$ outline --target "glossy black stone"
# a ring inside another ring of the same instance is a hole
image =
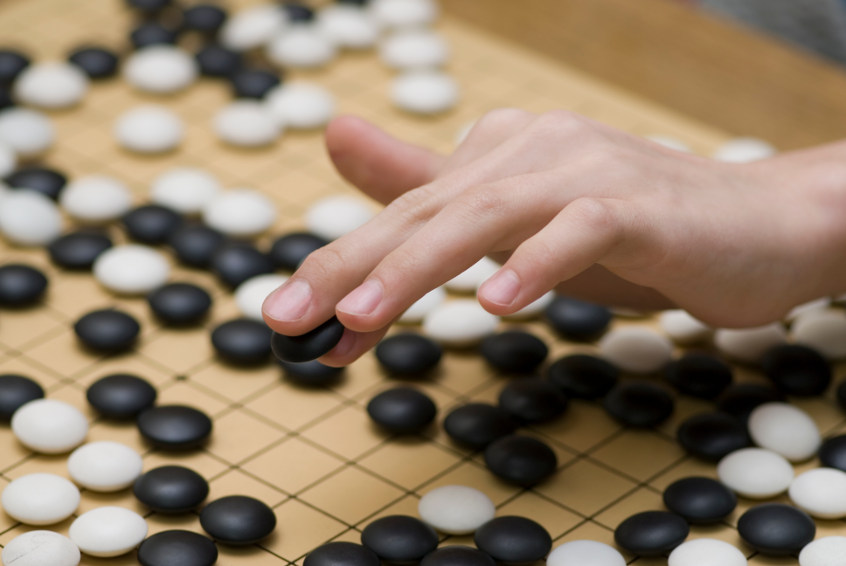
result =
[[[474,532],[474,541],[478,549],[492,557],[497,562],[508,564],[517,564],[535,562],[543,559],[551,550],[552,542],[551,536],[544,527],[529,518],[519,516],[507,515],[492,519],[481,526]]]
[[[10,89],[0,84],[0,110],[12,107],[15,103],[12,97]]]
[[[272,332],[263,322],[246,318],[239,318],[219,324],[211,333],[211,342],[216,352],[224,361],[237,365],[256,365],[268,361],[271,353],[271,338]]]
[[[383,561],[400,563],[407,562],[417,562],[436,548],[438,543],[438,536],[434,529],[416,517],[401,515],[391,515],[374,520],[362,530],[361,539],[363,545],[372,551]]]
[[[104,251],[112,247],[113,243],[110,237],[104,232],[88,230],[80,230],[65,234],[54,240],[46,247],[53,263],[63,268],[73,270],[89,270],[98,256]]]
[[[253,244],[243,243],[231,243],[220,248],[212,257],[211,267],[222,283],[233,289],[248,279],[258,275],[273,273],[275,268],[268,255],[257,249]]]
[[[281,84],[280,76],[270,71],[258,69],[248,69],[240,71],[230,77],[233,95],[236,98],[261,99],[272,89]]]
[[[691,524],[709,524],[718,522],[732,513],[737,506],[737,495],[720,482],[714,479],[706,477],[687,477],[675,481],[664,490],[663,501],[668,510],[681,516]]]
[[[140,325],[135,318],[125,312],[114,309],[103,309],[90,312],[82,316],[74,325],[74,330],[81,343],[86,347],[97,352],[110,354],[124,352],[133,347],[140,331]]]
[[[145,15],[151,15],[159,12],[172,5],[173,0],[125,0],[128,7]]]
[[[531,374],[543,363],[548,354],[548,347],[542,340],[533,334],[522,330],[508,330],[487,337],[481,342],[479,350],[481,354],[492,367],[501,373]]]
[[[436,405],[429,396],[418,390],[408,387],[397,387],[379,393],[370,400],[367,406],[368,415],[380,427],[390,432],[398,434],[412,434],[421,432],[434,421],[437,411]]]
[[[314,18],[314,11],[307,5],[300,2],[288,1],[281,4],[288,16],[289,21],[296,23],[303,23],[312,21]]]
[[[614,538],[617,545],[627,551],[639,556],[647,557],[658,556],[670,552],[684,541],[689,532],[689,525],[683,517],[674,513],[665,511],[645,511],[629,517],[619,524],[614,534]]]
[[[208,44],[203,47],[196,53],[195,58],[202,75],[215,78],[226,77],[233,75],[243,68],[243,58],[241,54],[217,44]]]
[[[274,332],[271,339],[272,351],[279,360],[295,362],[301,362],[313,360],[329,352],[340,340],[345,329],[335,316],[308,332],[298,336],[286,336]]]
[[[833,371],[830,363],[823,355],[816,350],[809,347],[797,344],[783,344],[772,348],[765,353],[761,361],[761,366],[764,373],[774,384],[781,391],[787,395],[798,396],[816,396],[824,394],[831,383]]]
[[[278,268],[291,271],[296,270],[305,258],[314,251],[327,244],[328,241],[316,235],[306,232],[295,232],[282,235],[274,241],[268,253]]]
[[[211,266],[213,257],[227,242],[226,236],[218,231],[202,225],[188,224],[176,229],[172,234],[168,242],[180,263],[190,267],[199,268],[207,268]]]
[[[835,468],[846,472],[846,435],[839,435],[833,437],[827,438],[823,441],[818,452],[819,459],[821,466]]]
[[[17,308],[31,306],[41,301],[45,294],[48,286],[48,279],[39,269],[25,264],[5,264],[0,267],[0,307],[12,307]]]
[[[168,325],[179,326],[194,325],[202,322],[206,317],[212,304],[212,300],[208,292],[195,284],[180,282],[167,284],[151,292],[147,297],[148,304],[152,312],[161,323]]]
[[[0,49],[0,84],[11,84],[18,75],[30,64],[30,60],[28,56],[22,52],[14,49],[6,48]]]
[[[455,441],[469,448],[478,449],[484,448],[492,442],[513,432],[518,428],[519,424],[510,413],[500,407],[484,403],[471,403],[459,407],[451,411],[444,420],[443,425],[445,432]]]
[[[647,381],[629,380],[618,384],[603,398],[603,406],[609,415],[625,425],[635,427],[654,427],[665,421],[672,413],[674,409],[674,400],[670,393],[662,387]]]
[[[604,397],[617,383],[621,371],[613,364],[601,358],[587,354],[572,354],[560,358],[551,364],[547,370],[546,375],[548,380],[569,397],[593,400]]]
[[[156,245],[168,242],[174,232],[184,223],[181,215],[169,208],[157,205],[143,205],[135,208],[125,214],[121,220],[126,233],[132,240],[146,244]]]
[[[609,309],[600,305],[563,296],[556,296],[552,302],[547,306],[544,312],[545,320],[557,333],[568,340],[589,342],[597,339],[605,333],[613,317]]]
[[[14,374],[2,374],[0,377],[0,422],[8,423],[14,413],[20,406],[33,400],[39,399],[44,397],[44,390],[37,382],[30,378],[22,375]]]
[[[15,188],[25,188],[37,191],[54,200],[57,200],[62,190],[67,185],[67,177],[61,172],[51,168],[36,166],[20,168],[8,175],[5,179],[6,184],[10,187]]]
[[[680,358],[672,361],[665,367],[665,380],[680,392],[695,397],[706,399],[713,399],[720,395],[732,382],[733,374],[731,367],[719,358],[708,354],[693,352],[684,355]]]
[[[494,566],[497,564],[491,556],[473,547],[460,545],[451,545],[441,547],[424,557],[419,566]]]
[[[375,356],[381,367],[393,377],[408,378],[420,377],[429,373],[437,367],[442,359],[443,349],[439,344],[428,338],[419,334],[410,332],[401,332],[383,339],[375,348]]]
[[[286,379],[298,385],[305,387],[324,387],[338,382],[344,374],[344,368],[328,366],[316,360],[312,360],[304,362],[290,362],[278,360],[279,365],[283,368]]]
[[[567,397],[553,383],[538,377],[526,377],[513,379],[507,383],[500,393],[498,400],[499,405],[519,420],[526,423],[537,423],[551,420],[559,416],[566,410],[568,403]]]
[[[526,487],[536,485],[550,476],[555,470],[557,466],[557,457],[554,451],[544,442],[535,438],[518,434],[512,434],[497,439],[488,444],[484,451],[484,459],[487,467],[494,475],[508,482]]]
[[[166,450],[179,451],[185,451],[201,447],[208,439],[212,431],[212,421],[206,414],[199,410],[191,407],[180,405],[164,405],[150,408],[139,414],[137,421],[138,430],[144,439],[154,447]]]
[[[195,31],[206,34],[212,34],[217,32],[227,19],[227,11],[215,4],[196,4],[184,9],[183,14],[183,28],[187,30]]]
[[[174,465],[166,465],[148,471],[137,478],[133,486],[133,492],[136,498],[143,504],[156,512],[168,514],[184,513],[194,510],[205,500],[209,492],[208,482],[198,473],[188,468]]]
[[[200,522],[202,527],[212,538],[221,543],[232,545],[244,545],[256,543],[270,535],[276,527],[276,518],[272,509],[264,503],[254,498],[246,496],[235,495],[223,497],[211,502],[200,511]]]
[[[749,414],[759,405],[770,402],[781,402],[785,400],[785,396],[773,386],[750,383],[738,383],[728,387],[717,399],[717,408],[721,411],[744,421],[748,418]]]
[[[82,70],[90,79],[103,79],[112,77],[116,75],[119,61],[118,56],[111,50],[103,47],[93,46],[84,46],[76,49],[69,54],[68,60]]]
[[[135,375],[120,373],[108,375],[97,380],[88,387],[86,397],[89,403],[100,415],[112,419],[121,420],[134,419],[143,411],[153,406],[157,397],[157,391],[148,381]]]
[[[335,541],[320,546],[311,551],[304,559],[303,566],[380,566],[381,563],[378,556],[371,550],[359,544],[343,541]]]
[[[130,33],[130,40],[133,46],[138,49],[154,45],[170,45],[175,44],[178,38],[178,32],[155,21],[147,21],[140,24],[133,29]]]
[[[208,538],[192,531],[176,530],[170,530],[157,533],[149,537],[142,542],[137,551],[137,557],[141,566],[211,566],[216,563],[218,556],[218,551],[214,542]]]
[[[803,547],[814,539],[816,528],[814,521],[807,513],[795,507],[779,503],[766,503],[752,507],[740,516],[737,523],[737,530],[742,540],[764,555],[779,556],[794,555],[799,553]]]
[[[751,441],[744,422],[725,413],[717,412],[710,412],[693,415],[682,422],[677,431],[677,438],[681,446],[689,453],[699,458],[710,461],[717,461],[727,454],[750,445]]]

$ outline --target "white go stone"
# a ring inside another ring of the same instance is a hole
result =
[[[486,494],[479,490],[471,487],[460,485],[447,485],[432,490],[423,495],[418,504],[418,513],[423,521],[442,533],[459,535],[472,533],[483,524],[494,518],[496,510],[494,504]]]
[[[794,479],[789,488],[788,494],[793,503],[814,517],[825,519],[838,519],[846,516],[846,472],[833,468],[822,467],[809,470],[800,474]]]
[[[132,207],[132,195],[128,186],[120,180],[111,177],[100,175],[89,175],[72,180],[63,190],[60,194],[59,203],[63,210],[75,219],[83,223],[96,224],[105,223],[119,218]]]
[[[697,319],[682,309],[670,309],[660,313],[659,318],[659,324],[662,330],[676,343],[682,345],[688,345],[700,343],[708,341],[713,336],[713,329]]]
[[[439,6],[435,0],[374,0],[371,5],[371,11],[375,20],[382,26],[388,28],[415,27],[427,26],[435,22],[439,14]]]
[[[614,547],[600,542],[589,540],[573,540],[554,547],[546,559],[546,566],[625,566],[626,562],[623,556]]]
[[[830,360],[840,360],[846,358],[846,313],[839,309],[817,309],[803,312],[796,316],[790,328],[790,335],[794,342],[813,348]]]
[[[47,454],[59,454],[68,452],[83,442],[88,432],[88,422],[84,414],[77,408],[65,402],[52,399],[38,399],[26,403],[14,412],[11,421],[11,428],[16,438],[27,447],[36,452]]]
[[[141,48],[129,55],[123,65],[123,76],[130,85],[140,91],[158,94],[170,94],[183,90],[195,82],[199,73],[198,66],[192,54],[185,50],[172,45],[157,44]]]
[[[58,523],[71,516],[80,504],[80,491],[72,482],[56,474],[44,473],[33,473],[16,478],[5,487],[0,498],[4,511],[14,519],[29,525],[48,525]]]
[[[239,285],[236,289],[234,295],[235,302],[238,309],[243,316],[259,321],[263,320],[262,313],[262,306],[265,299],[269,294],[288,280],[287,276],[276,274],[264,274],[250,278]]]
[[[304,215],[304,221],[308,230],[321,237],[328,240],[334,240],[362,226],[374,216],[374,212],[368,204],[361,198],[345,195],[335,195],[318,200],[308,207]]]
[[[720,352],[733,359],[748,363],[758,363],[765,352],[775,346],[787,343],[787,333],[782,323],[774,323],[758,327],[741,329],[716,329],[714,336],[714,343]]]
[[[761,139],[749,137],[739,137],[728,141],[717,148],[713,155],[714,159],[725,162],[740,163],[745,163],[764,159],[772,156],[776,154],[776,149],[770,144]]]
[[[827,310],[831,305],[831,298],[827,297],[823,297],[796,306],[789,311],[785,317],[786,322],[791,323],[798,317],[810,312],[821,311]]]
[[[846,564],[846,537],[842,536],[827,536],[815,540],[806,545],[800,552],[798,558],[799,566],[841,566]]]
[[[127,150],[144,154],[155,154],[170,151],[178,147],[184,137],[184,126],[182,120],[172,111],[162,105],[143,105],[129,110],[122,114],[115,123],[113,133],[119,145]]]
[[[104,506],[85,512],[72,522],[68,532],[70,538],[82,552],[88,555],[98,557],[114,557],[128,553],[141,543],[147,535],[148,527],[144,518],[131,510],[115,506]]]
[[[425,115],[431,115],[443,113],[451,109],[457,104],[459,97],[459,89],[455,80],[448,75],[439,71],[427,70],[403,72],[393,80],[391,87],[391,99],[398,108],[411,113]]]
[[[382,40],[379,50],[380,58],[388,67],[398,70],[409,70],[433,68],[439,68],[446,64],[449,57],[449,48],[447,43],[441,35],[434,31],[426,29],[410,29],[397,32]]]
[[[150,198],[154,203],[171,209],[179,213],[189,215],[197,215],[216,196],[222,191],[222,186],[214,175],[203,169],[184,167],[169,169],[154,179],[150,187]]]
[[[209,226],[228,235],[235,237],[252,237],[260,234],[272,226],[277,217],[277,207],[267,196],[257,190],[246,188],[240,188],[223,191],[209,202],[203,209],[203,221]]]
[[[787,491],[794,477],[794,471],[787,459],[775,452],[761,448],[743,448],[724,456],[717,465],[717,474],[720,481],[730,489],[742,496],[752,499],[764,499],[776,496]]]
[[[219,138],[229,144],[241,147],[262,147],[274,143],[282,132],[282,125],[275,118],[266,105],[259,101],[251,100],[236,100],[221,108],[213,119],[213,128]]]
[[[373,47],[378,41],[380,34],[379,26],[371,15],[369,11],[357,6],[341,4],[331,4],[317,11],[316,24],[320,32],[332,41],[338,48],[355,49],[365,49]]]
[[[771,402],[760,405],[750,413],[748,421],[748,428],[750,436],[754,443],[761,447],[777,452],[789,460],[795,462],[804,461],[815,455],[821,443],[821,436],[816,424],[810,416],[797,406],[786,403]]]
[[[2,552],[2,561],[5,566],[76,566],[80,563],[81,557],[78,547],[68,538],[56,532],[44,530],[34,530],[19,535],[7,543]]]
[[[475,292],[481,284],[499,270],[500,265],[488,257],[484,257],[471,266],[445,283],[444,286],[449,290],[462,293],[466,293]]]
[[[428,292],[416,301],[407,309],[403,313],[399,319],[399,323],[410,324],[416,324],[421,323],[428,314],[444,303],[447,299],[447,292],[443,287],[439,286]]]
[[[284,67],[306,69],[321,67],[327,64],[335,58],[337,51],[334,43],[314,26],[310,25],[295,25],[276,36],[267,45],[266,52],[268,59],[277,64]]]
[[[264,45],[281,32],[288,24],[287,14],[281,7],[275,4],[267,3],[240,10],[229,17],[219,32],[219,40],[225,47],[237,51],[244,51],[256,48]]]
[[[673,350],[673,343],[665,336],[650,328],[643,326],[625,326],[610,330],[601,338],[598,344],[600,355],[623,370],[638,374],[648,374],[658,371],[671,361]]]
[[[691,153],[691,150],[689,146],[677,138],[666,135],[656,134],[646,136],[646,138],[667,148],[686,153]]]
[[[45,153],[52,145],[55,139],[55,130],[49,118],[42,112],[26,108],[13,107],[0,111],[0,142],[4,143],[13,149],[19,158],[33,158]]]
[[[47,244],[60,235],[62,227],[62,219],[58,206],[48,197],[35,191],[26,189],[9,190],[3,199],[3,205],[0,209],[0,233],[11,243],[22,246],[41,246]]]
[[[702,538],[685,541],[674,549],[668,557],[668,566],[746,566],[748,562],[745,556],[738,548],[727,542],[716,539]]]
[[[122,295],[139,295],[146,294],[166,283],[170,273],[170,265],[166,256],[161,252],[148,246],[133,244],[115,246],[105,251],[98,256],[93,265],[93,273],[98,282],[111,292]]]
[[[132,485],[142,471],[143,463],[140,455],[133,449],[127,445],[111,441],[99,441],[85,444],[75,449],[70,455],[67,463],[69,475],[79,486],[98,492],[111,492],[120,490]]]
[[[13,94],[17,100],[31,106],[48,109],[60,109],[73,107],[83,99],[88,90],[89,81],[87,75],[77,66],[68,62],[48,61],[30,65],[20,73],[14,82],[13,89]]]
[[[552,303],[556,295],[554,291],[549,291],[531,303],[514,313],[505,316],[504,318],[514,320],[526,320],[538,317],[544,312],[548,305]]]
[[[335,99],[328,90],[316,84],[304,81],[288,81],[270,91],[265,98],[265,103],[269,111],[281,126],[293,129],[313,129],[325,126],[333,116],[335,112]]]
[[[500,318],[484,310],[475,299],[457,299],[445,302],[427,314],[423,321],[423,334],[446,346],[459,347],[466,347],[478,344],[483,339],[496,331]]]

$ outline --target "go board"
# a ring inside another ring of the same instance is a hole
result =
[[[370,353],[349,367],[338,385],[308,390],[288,382],[275,363],[244,370],[217,361],[208,338],[211,328],[238,315],[231,295],[210,274],[174,265],[171,280],[194,282],[211,291],[215,301],[208,321],[199,329],[175,330],[157,326],[143,298],[120,298],[105,292],[88,273],[71,273],[52,266],[45,252],[0,244],[1,263],[19,261],[41,267],[50,279],[49,292],[41,307],[0,311],[0,372],[30,375],[45,388],[48,397],[66,401],[86,411],[92,422],[88,440],[117,440],[142,452],[146,470],[169,462],[191,467],[210,480],[210,499],[232,494],[252,495],[273,507],[279,523],[273,536],[246,549],[220,546],[221,566],[299,564],[310,550],[329,540],[359,541],[361,529],[374,518],[395,513],[415,514],[418,497],[434,487],[450,484],[474,485],[494,500],[498,514],[526,515],[546,527],[556,543],[585,538],[613,544],[613,530],[620,521],[639,510],[661,509],[661,490],[675,479],[694,474],[715,476],[714,466],[687,456],[675,441],[675,429],[686,416],[712,408],[709,403],[679,396],[673,417],[656,430],[627,430],[611,419],[598,404],[573,400],[565,415],[553,423],[526,429],[553,446],[560,464],[555,476],[528,490],[499,481],[485,469],[480,455],[456,446],[437,425],[419,437],[391,437],[373,427],[364,409],[371,396],[393,385]],[[210,169],[227,187],[257,187],[274,200],[282,213],[275,227],[258,243],[265,246],[273,236],[302,227],[301,216],[310,203],[324,196],[356,192],[338,177],[327,158],[320,133],[287,133],[269,148],[246,150],[224,146],[211,131],[211,117],[231,97],[225,85],[204,79],[182,93],[165,97],[139,94],[118,79],[94,84],[80,107],[49,113],[57,131],[57,143],[42,161],[74,177],[94,173],[112,175],[131,185],[138,204],[146,201],[149,184],[157,174],[177,165]],[[489,110],[506,105],[538,112],[564,107],[639,135],[661,134],[676,137],[701,154],[710,154],[728,135],[629,95],[445,15],[436,27],[447,37],[453,53],[448,69],[461,85],[461,102],[453,112],[434,118],[411,117],[391,107],[388,96],[389,72],[373,53],[345,53],[325,70],[291,73],[327,86],[337,98],[340,112],[364,116],[399,137],[449,152],[460,129]],[[37,60],[62,59],[75,46],[92,41],[125,50],[132,17],[121,1],[8,0],[0,5],[0,44],[21,47]],[[99,377],[118,372],[137,373],[157,385],[160,403],[186,404],[206,411],[215,420],[211,441],[203,450],[178,455],[153,450],[143,443],[134,427],[99,420],[85,402],[85,388]],[[186,120],[186,137],[178,151],[155,157],[134,156],[117,148],[111,126],[123,111],[142,102],[163,103]],[[472,352],[448,351],[436,375],[414,385],[429,394],[439,407],[439,422],[450,409],[469,401],[494,401],[505,382]],[[99,357],[80,349],[70,326],[81,314],[103,307],[118,307],[136,315],[142,323],[140,342],[131,354]],[[0,487],[27,473],[44,470],[67,476],[65,456],[34,455],[19,444],[6,426],[0,429]],[[126,490],[111,495],[84,491],[78,514],[102,505],[122,505],[145,515],[152,533],[170,529],[201,530],[197,515],[167,516],[149,512]],[[734,525],[750,502],[742,500],[737,512],[716,527],[693,527],[691,537],[719,537],[743,548],[753,564],[795,564],[795,559],[762,558],[740,542]],[[846,421],[831,398],[799,401],[814,417],[824,434],[846,429]],[[573,351],[596,352],[593,345],[566,343],[538,321],[527,326],[550,345],[550,360]],[[29,529],[0,513],[0,545]],[[133,554],[113,559],[83,558],[83,564],[136,564]],[[842,531],[842,521],[818,522],[818,536]],[[667,562],[627,555],[627,560],[643,566]],[[736,379],[762,380],[754,371],[739,368]],[[614,325],[655,323],[644,318],[614,321]],[[444,544],[473,543],[467,537],[444,537]],[[66,534],[71,519],[54,527]],[[229,2],[232,11],[250,3]]]

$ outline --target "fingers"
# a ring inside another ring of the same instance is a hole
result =
[[[327,365],[335,367],[342,367],[348,365],[372,348],[377,345],[390,328],[386,327],[375,331],[366,333],[361,333],[346,329],[341,339],[332,351],[321,357],[319,361]]]

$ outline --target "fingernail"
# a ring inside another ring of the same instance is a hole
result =
[[[383,297],[383,291],[381,283],[378,280],[372,279],[366,281],[343,298],[336,306],[336,310],[349,314],[356,315],[367,315],[373,312],[381,301]]]
[[[501,269],[483,284],[479,292],[489,301],[496,304],[506,306],[511,304],[516,298],[520,288],[520,281],[516,273],[510,269]]]
[[[312,290],[310,285],[307,281],[300,279],[292,279],[268,296],[264,301],[263,308],[269,317],[281,321],[296,321],[304,316],[310,304],[312,296]]]

